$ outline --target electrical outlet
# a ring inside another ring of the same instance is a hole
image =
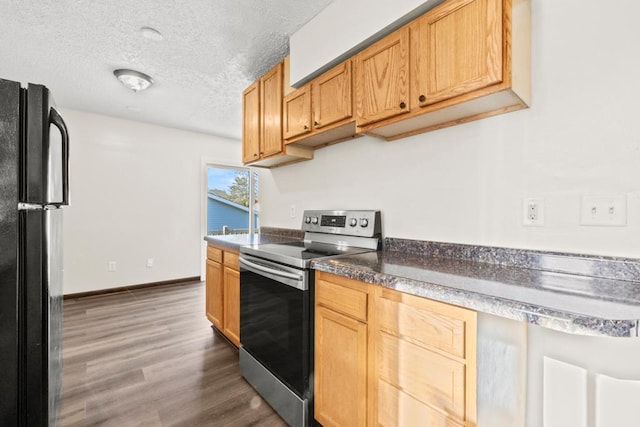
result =
[[[582,196],[581,201],[581,207],[580,224],[584,226],[625,226],[627,213],[626,204],[626,195],[607,195],[605,196]]]
[[[152,258],[148,258],[146,264],[147,268],[152,268],[154,264],[154,259]]]
[[[525,226],[544,226],[544,202],[542,198],[528,198],[523,200],[523,216],[522,221]]]
[[[290,205],[290,216],[291,218],[295,218],[296,216],[296,209],[295,205]]]
[[[116,261],[109,261],[108,264],[108,272],[116,272],[117,270],[117,265]]]

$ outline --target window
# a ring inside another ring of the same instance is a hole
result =
[[[247,168],[239,168],[211,165],[207,165],[207,235],[220,235],[250,233],[256,232],[258,228],[258,178],[257,173]]]

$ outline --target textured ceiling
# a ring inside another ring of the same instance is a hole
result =
[[[285,56],[288,51],[288,37],[333,0],[4,0],[0,0],[0,78],[45,84],[52,90],[58,106],[206,133],[237,138],[241,137],[241,93],[244,88]],[[120,84],[111,73],[118,68],[132,68],[154,77],[155,85],[146,91],[134,93]],[[142,36],[140,29],[145,26],[157,29],[164,35],[163,41],[153,41]]]

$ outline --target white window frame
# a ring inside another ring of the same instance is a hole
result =
[[[239,170],[245,170],[249,171],[249,184],[250,188],[249,197],[249,233],[252,234],[256,231],[254,226],[255,198],[254,190],[255,186],[254,178],[255,168],[247,167],[241,164],[221,162],[213,159],[203,159],[201,161],[201,214],[200,235],[202,240],[201,249],[201,270],[200,279],[204,281],[206,276],[206,264],[207,242],[203,240],[207,233],[207,204],[208,182],[207,171],[208,167],[215,167]],[[258,211],[258,217],[261,215]]]

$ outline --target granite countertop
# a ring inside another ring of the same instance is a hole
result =
[[[477,311],[538,325],[560,331],[584,335],[622,337],[637,337],[640,318],[640,260],[601,257],[449,244],[439,244],[435,242],[423,242],[426,246],[410,241],[410,245],[403,245],[401,239],[386,239],[385,251],[314,261],[311,266],[315,269],[472,309]]]
[[[248,246],[260,244],[277,243],[284,243],[299,240],[303,238],[304,232],[298,230],[269,227],[261,227],[260,233],[254,234],[246,234],[225,235],[205,236],[204,240],[213,244],[233,250],[237,250],[243,246]]]

